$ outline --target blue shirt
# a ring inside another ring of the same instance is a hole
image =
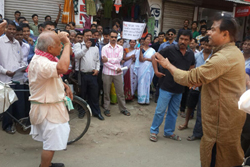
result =
[[[248,75],[250,75],[250,58],[248,58],[245,62],[245,70]]]
[[[24,38],[23,41],[23,42],[29,44],[30,48],[30,49],[27,60],[28,61],[28,65],[29,64],[31,60],[35,53],[34,49],[35,45],[34,44],[32,45],[28,43]]]
[[[100,66],[103,66],[102,58],[101,54],[102,48],[107,44],[102,43],[104,42],[102,40],[99,44],[99,54],[100,62]]]
[[[19,26],[19,23],[14,20],[12,21],[17,25],[15,26]]]
[[[179,43],[174,40],[171,44],[169,43],[171,42],[167,41],[161,44],[158,50],[158,52],[165,48],[166,47],[172,45],[178,44]]]
[[[213,53],[210,54],[206,60],[205,61],[204,58],[203,50],[195,54],[195,66],[196,68],[206,63],[206,61],[208,61],[210,58],[212,54]],[[194,89],[197,91],[199,91],[199,88],[197,87]]]
[[[204,60],[204,57],[203,50],[195,54],[195,60],[196,64],[195,62],[196,67],[195,65],[196,68],[204,64],[205,64],[206,61],[209,60],[212,54],[213,53],[210,54],[206,60]]]

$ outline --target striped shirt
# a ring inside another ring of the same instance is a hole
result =
[[[103,74],[108,75],[120,75],[123,73],[117,73],[116,70],[121,67],[120,63],[123,57],[123,47],[116,44],[115,47],[112,47],[109,42],[109,44],[105,45],[102,49],[102,57],[104,57],[108,58],[108,62],[104,63],[103,64]]]

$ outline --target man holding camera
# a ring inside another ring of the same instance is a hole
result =
[[[98,89],[98,85],[97,78],[99,71],[100,67],[99,50],[95,43],[90,41],[92,37],[92,33],[90,29],[85,29],[83,32],[83,41],[82,43],[78,43],[74,45],[74,50],[75,58],[79,60],[79,67],[81,75],[81,97],[87,101],[91,108],[93,115],[94,116],[98,118],[100,120],[104,120],[104,118],[101,114],[100,108],[99,106]]]

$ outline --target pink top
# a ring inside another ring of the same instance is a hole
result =
[[[103,74],[108,75],[121,75],[122,73],[123,72],[119,73],[116,72],[117,68],[121,68],[121,67],[120,63],[123,57],[123,47],[116,44],[114,48],[110,44],[105,45],[102,49],[102,57],[104,56],[108,58],[108,62],[104,63],[103,64]]]

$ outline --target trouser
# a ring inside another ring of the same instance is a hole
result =
[[[98,90],[97,76],[93,76],[92,73],[87,74],[82,72],[81,73],[81,97],[85,100],[86,100],[88,104],[89,104],[92,111],[93,115],[97,115],[101,113],[99,105]]]
[[[242,132],[241,137],[241,145],[246,157],[250,156],[250,116],[248,113],[246,119]]]
[[[156,89],[159,79],[159,78],[154,74],[153,80],[153,84]]]
[[[121,111],[126,110],[125,103],[125,97],[123,87],[122,75],[108,75],[102,74],[103,83],[104,95],[104,109],[106,110],[110,110],[110,92],[111,84],[113,81],[115,88],[118,102],[119,110]]]
[[[103,87],[102,74],[103,66],[100,66],[100,70],[99,71],[97,81],[98,79],[98,86],[99,88],[98,93],[98,97],[100,97],[101,90],[103,92]],[[103,94],[102,92],[101,99],[101,105],[105,104],[104,103],[104,92]]]
[[[30,102],[28,101],[29,95],[29,86],[27,85],[12,85],[10,86],[12,89],[19,90],[17,89],[28,90],[26,91],[15,91],[16,95],[17,95],[18,101],[14,102],[4,114],[3,113],[2,129],[5,130],[8,126],[12,126],[13,122],[12,119],[6,112],[8,112],[12,115],[17,119],[22,119],[20,118],[28,117],[29,116],[30,106]]]
[[[215,167],[216,159],[216,143],[215,143],[212,150],[211,160],[211,164],[210,167]]]
[[[182,95],[183,94],[179,94],[173,93],[160,89],[160,92],[155,111],[155,113],[152,124],[150,129],[150,133],[153,133],[158,134],[159,132],[159,126],[162,124],[166,110],[168,107],[166,118],[165,117],[164,135],[168,136],[173,135],[173,133],[175,130],[176,121],[177,117],[178,110],[180,103]]]
[[[160,81],[159,79],[156,75],[154,76],[155,80],[154,82],[158,81],[156,82],[158,83],[154,83],[156,91],[155,92],[155,101],[157,102],[159,95]],[[157,79],[156,80],[156,78],[157,78]]]
[[[200,138],[203,136],[202,126],[201,113],[201,94],[199,97],[197,108],[197,116],[195,125],[193,131],[193,136]]]
[[[181,103],[180,107],[180,111],[183,112],[185,112],[187,99],[189,92],[189,88],[187,87],[185,87],[185,91],[182,95]]]

